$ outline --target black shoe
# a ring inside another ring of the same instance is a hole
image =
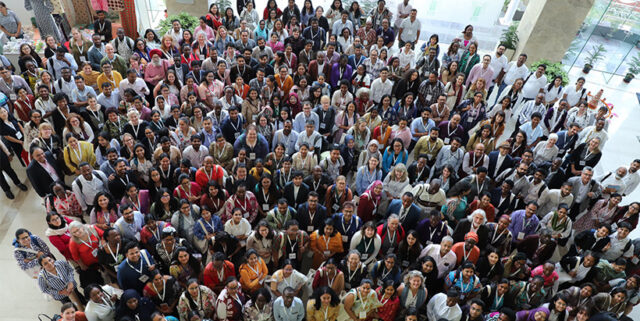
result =
[[[10,191],[6,191],[5,193],[7,197],[7,198],[12,200],[16,198],[15,197],[14,194]]]
[[[27,191],[28,187],[27,189],[27,186],[22,183],[20,183],[16,185],[19,189],[23,191]]]

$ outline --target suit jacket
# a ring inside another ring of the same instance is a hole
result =
[[[491,204],[495,206],[496,211],[495,216],[497,220],[501,215],[505,214],[509,214],[513,209],[515,196],[512,192],[508,198],[509,199],[505,199],[502,204],[500,204],[501,194],[501,187],[496,187],[491,192]]]
[[[50,192],[49,186],[55,181],[40,163],[34,160],[30,162],[30,163],[26,170],[27,175],[34,189],[39,196],[43,197]],[[55,160],[50,152],[45,152],[45,156],[46,160],[49,164],[55,171],[59,179],[57,180],[64,182],[64,175],[62,171],[58,166]]]
[[[296,208],[301,204],[307,202],[309,190],[309,187],[304,183],[302,183],[298,192],[297,197],[294,197],[294,185],[292,181],[285,185],[284,190],[283,196],[287,199],[289,206]]]
[[[308,66],[311,62],[312,61],[316,59],[316,51],[312,49],[310,52],[310,58],[308,57],[307,56],[303,49],[297,53],[298,63],[301,63],[305,65],[306,66]]]
[[[309,234],[315,230],[320,229],[324,227],[324,221],[327,217],[327,212],[325,207],[319,203],[317,205],[316,213],[315,213],[312,221],[309,214],[309,210],[308,203],[303,203],[297,207],[297,211],[296,218],[299,223],[299,229],[308,233]]]
[[[189,65],[185,63],[181,63],[182,79],[181,83],[185,84],[186,77],[187,75],[190,71]],[[171,66],[167,68],[167,69],[176,71],[176,67],[175,64]],[[198,83],[199,85],[199,82]]]
[[[407,170],[409,179],[410,179],[410,184],[413,184],[412,185],[417,182],[427,182],[429,176],[431,171],[430,172],[430,167],[426,164],[422,172],[418,178],[419,173],[417,169],[417,162],[413,162],[408,168]]]
[[[339,63],[336,63],[332,65],[330,74],[330,78],[329,80],[332,87],[333,88],[339,88],[339,84],[342,79],[347,80],[350,84],[352,73],[353,75],[353,68],[348,64],[344,67],[344,71],[343,71],[341,76],[340,74],[340,68]]]
[[[415,228],[420,220],[420,216],[421,210],[416,204],[412,203],[405,218],[401,222],[403,229],[407,231]],[[398,199],[394,199],[390,204],[387,209],[386,217],[392,214],[400,215],[402,208],[402,200]]]
[[[557,133],[558,139],[556,143],[556,145],[559,149],[558,153],[558,157],[562,157],[567,153],[571,151],[575,148],[577,140],[578,140],[578,135],[571,136],[569,137],[566,130],[562,130]]]
[[[460,221],[457,225],[452,235],[455,243],[460,242],[464,242],[464,237],[470,230],[472,222],[465,218]],[[486,245],[487,245],[489,236],[489,230],[487,226],[483,224],[479,227],[477,231],[478,239],[477,245],[479,249],[483,250]]]
[[[495,169],[499,155],[499,151],[493,151],[489,153],[488,176],[494,179],[503,171],[514,166],[514,161],[512,157],[508,154],[506,155],[498,171],[494,176]]]
[[[309,63],[309,68],[308,72],[311,77],[312,81],[316,81],[318,77],[318,64],[317,60],[314,60]],[[326,62],[324,65],[323,69],[323,73],[327,76],[329,75],[330,67],[330,63]],[[325,80],[327,80],[327,77],[325,77]]]

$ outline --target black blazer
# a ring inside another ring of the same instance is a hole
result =
[[[116,202],[119,202],[126,193],[126,185],[129,183],[133,183],[138,186],[137,178],[133,171],[130,170],[125,173],[126,178],[121,178],[116,175],[115,179],[109,181],[108,187],[111,194]]]
[[[310,234],[315,230],[320,229],[324,227],[324,221],[327,217],[327,212],[325,207],[319,204],[317,206],[316,212],[312,220],[310,219],[308,203],[303,203],[297,207],[296,219],[299,223],[299,229],[304,231]]]
[[[498,173],[494,176],[495,169],[499,155],[499,151],[493,151],[489,153],[488,176],[494,179],[503,171],[514,166],[514,160],[508,153],[505,157],[499,169],[498,168]]]
[[[26,170],[27,176],[36,192],[40,197],[43,197],[50,192],[49,186],[55,181],[40,163],[34,160],[29,164]],[[52,166],[56,173],[60,181],[64,182],[64,174],[58,166],[55,160],[50,152],[45,152],[45,157],[50,166]]]
[[[407,169],[409,179],[411,184],[413,185],[416,181],[420,182],[427,182],[430,173],[430,169],[428,165],[425,165],[425,167],[421,174],[418,177],[417,162],[414,161]]]
[[[501,187],[495,187],[491,192],[491,204],[495,206],[496,211],[495,216],[497,221],[501,215],[505,214],[509,214],[513,209],[514,202],[515,196],[513,193],[510,193],[509,198],[504,200],[502,204],[500,204],[501,194]]]
[[[464,242],[464,236],[470,231],[471,225],[471,221],[465,218],[460,221],[457,225],[452,235],[454,242]],[[489,230],[487,226],[483,224],[478,228],[477,233],[479,239],[477,245],[479,249],[483,250],[487,244],[489,235]]]
[[[294,185],[292,180],[291,182],[287,183],[284,188],[283,197],[287,199],[289,206],[296,208],[301,204],[305,203],[308,199],[309,187],[303,182],[301,185],[296,198],[294,198]],[[321,202],[320,197],[318,202]]]
[[[314,189],[314,178],[312,174],[308,175],[303,181],[303,183],[307,185],[309,189],[309,191],[314,191],[318,193],[320,195],[319,200],[322,203],[324,203],[325,195],[328,188],[328,186],[332,185],[333,183],[327,174],[323,173],[320,179],[320,181],[317,187],[317,189]]]

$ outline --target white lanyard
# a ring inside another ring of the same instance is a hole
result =
[[[498,231],[497,226],[494,232],[494,234],[492,238],[491,244],[493,244],[503,235],[506,230],[507,229],[503,230],[500,234],[498,234],[497,233]],[[497,235],[496,237],[496,233]]]
[[[364,301],[361,296],[360,291],[356,290],[356,291],[358,295],[358,297],[362,303],[362,309],[363,311],[367,311],[366,306],[367,308],[367,302]]]
[[[222,149],[218,154],[218,159],[221,159],[224,152],[227,146],[225,145],[227,144],[225,144]]]
[[[139,274],[143,274],[143,261],[141,257],[140,259],[140,268],[139,270],[132,266],[129,261],[130,260],[126,259],[127,264],[135,271],[139,273]]]
[[[224,281],[224,265],[221,270],[222,271],[216,271],[218,278],[219,281],[222,282]]]
[[[297,244],[297,236],[295,239],[296,241],[290,246],[292,254],[293,253],[295,252],[295,248]],[[292,243],[288,235],[287,236],[287,237],[289,244],[292,244]]]
[[[129,199],[131,200],[132,206],[133,206],[135,210],[140,211],[140,204],[139,197],[137,201],[138,202],[134,202],[130,197]]]
[[[327,282],[329,287],[332,288],[332,286],[334,282],[337,275],[337,273],[332,277],[334,278],[329,279],[329,275],[327,273]]]
[[[120,243],[118,243],[116,249],[115,255],[113,254],[113,250],[112,250],[110,245],[108,243],[107,245],[109,249],[110,253],[109,253],[112,257],[113,258],[115,263],[119,263],[117,258],[119,251],[120,247]]]
[[[190,198],[192,196],[191,191],[191,185],[189,185],[188,191],[183,188],[185,187],[181,186],[180,187],[184,193],[185,193],[188,198]]]
[[[322,237],[325,243],[326,249],[326,251],[329,251],[329,244],[330,238],[327,239],[326,235],[323,235]]]
[[[393,270],[390,270],[385,273],[384,272],[385,270],[386,272],[386,266],[383,270],[382,276],[381,274],[380,280],[384,280],[392,271]]]
[[[353,215],[349,221],[349,223],[346,228],[344,222],[344,219],[342,220],[341,221],[343,229],[343,232],[346,234],[348,234],[348,230],[349,231],[353,221]]]
[[[350,266],[347,266],[349,278],[349,281],[351,281],[357,272],[359,268],[357,266],[353,273],[351,273],[351,271]]]
[[[94,241],[91,239],[90,234],[88,237],[89,243],[88,243],[83,240],[81,240],[82,243],[91,249],[93,249],[92,243],[93,245]]]
[[[390,243],[394,243],[396,237],[396,233],[398,232],[394,231],[393,236],[389,236],[388,238],[390,242]],[[387,227],[387,235],[390,235],[390,232]]]
[[[259,270],[258,266],[257,268],[253,268],[250,264],[247,264],[247,265],[257,276],[259,279],[262,275],[261,272],[257,271]],[[259,260],[261,260],[260,257]]]
[[[119,179],[125,186],[130,182],[128,176],[125,174],[126,183],[122,178],[118,177]]]
[[[161,301],[164,301],[166,290],[166,281],[163,277],[163,287],[162,296],[160,293],[157,289],[155,285],[155,284],[152,283],[152,285],[157,294]]]
[[[312,182],[313,186],[313,190],[317,192],[317,190],[320,185],[320,180],[316,185],[316,182],[314,181]]]
[[[265,203],[269,203],[268,202],[269,193],[265,194],[264,189],[261,189],[262,194],[263,196],[263,200],[264,198]]]
[[[134,132],[135,136],[136,139],[138,136],[139,129],[141,124],[140,125],[140,121],[137,125],[138,126],[131,125],[132,128]]]
[[[247,209],[247,201],[245,197],[244,203],[244,207],[241,203],[240,205],[239,202],[236,197],[236,201],[238,201],[238,205],[239,205],[243,212],[244,213],[246,213]]]
[[[368,245],[365,240],[365,249],[364,253],[368,253],[368,249],[373,241],[373,239],[372,237],[369,241]]]
[[[477,193],[478,194],[480,194],[483,189],[486,182],[486,181],[481,184],[483,185],[479,185],[478,182],[477,175],[475,181],[476,181]]]
[[[75,148],[71,148],[74,153],[80,162],[81,160],[82,162],[82,150],[79,146],[77,151]]]
[[[499,308],[501,305],[504,298],[504,295],[502,295],[498,297],[496,293],[496,297],[494,305],[495,308]]]
[[[470,251],[467,255],[466,251],[466,247],[464,245],[463,247],[463,256],[465,261],[469,259],[468,258],[470,255],[472,251]]]

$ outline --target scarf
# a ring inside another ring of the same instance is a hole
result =
[[[557,211],[554,211],[553,218],[552,216],[551,222],[551,226],[554,231],[561,231],[565,230],[568,224],[566,216],[564,220],[560,221]]]

